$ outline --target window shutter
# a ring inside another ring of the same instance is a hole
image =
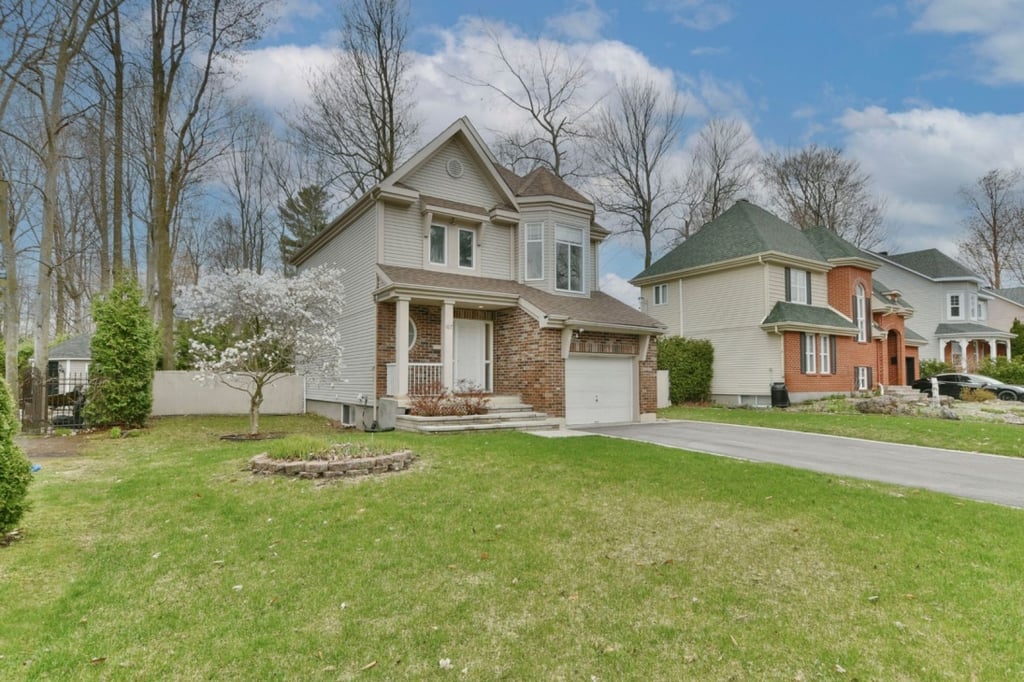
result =
[[[856,366],[854,366],[853,371],[853,391],[859,390],[859,384],[858,380],[859,372],[859,368]]]
[[[831,350],[830,354],[831,366],[831,373],[836,375],[837,371],[837,337],[834,335],[830,337],[830,342]]]
[[[801,333],[800,340],[801,338],[800,350],[801,373],[807,373],[807,364],[806,360],[807,344],[807,333]],[[788,282],[788,276],[787,278],[787,284]]]
[[[871,390],[873,386],[873,368],[869,366],[867,369],[867,386],[868,390]]]
[[[785,275],[785,298],[786,302],[791,301],[791,285],[790,280],[791,272],[791,268],[786,267],[784,271]]]
[[[811,289],[811,275],[810,271],[805,272],[806,278],[806,302],[809,306],[812,302]]]

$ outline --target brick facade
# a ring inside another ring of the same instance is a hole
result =
[[[520,308],[491,311],[455,308],[453,316],[458,319],[481,319],[493,322],[493,393],[519,395],[524,402],[553,417],[565,417],[565,363],[562,357],[562,332],[558,329],[542,329],[536,320]],[[416,324],[417,338],[410,352],[410,362],[441,362],[441,306],[410,305],[410,319]],[[386,364],[395,362],[395,329],[396,307],[394,303],[380,303],[377,309],[377,363],[376,374],[378,395],[386,394]],[[641,346],[640,337],[634,335],[585,332],[575,338],[571,347],[572,352],[636,355]],[[641,414],[655,412],[657,408],[657,345],[653,339],[648,345],[647,357],[639,362],[638,387]]]

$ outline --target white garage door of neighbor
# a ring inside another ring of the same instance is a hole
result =
[[[577,424],[629,422],[634,420],[634,366],[632,358],[622,357],[583,356],[569,356],[566,362],[566,424]]]

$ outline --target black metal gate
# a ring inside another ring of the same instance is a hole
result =
[[[83,411],[88,385],[87,375],[57,373],[55,376],[45,377],[39,368],[29,368],[21,373],[19,406],[23,430],[31,432],[42,432],[54,428],[81,428],[84,424]]]

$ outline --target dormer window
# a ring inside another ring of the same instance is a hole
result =
[[[584,265],[583,251],[584,237],[582,229],[563,226],[558,225],[556,229],[556,289],[566,291],[583,293]]]

